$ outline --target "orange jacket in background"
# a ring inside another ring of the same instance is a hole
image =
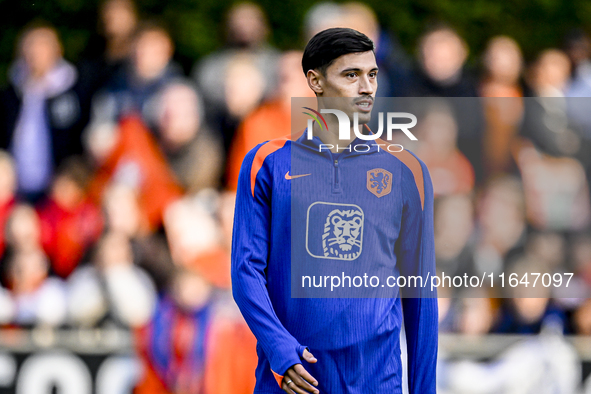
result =
[[[291,130],[291,115],[289,107],[286,108],[281,101],[271,101],[264,104],[247,116],[236,132],[227,163],[226,182],[227,189],[234,191],[237,189],[239,171],[243,160],[247,153],[253,148],[260,143],[269,140],[283,137],[290,134]]]
[[[434,196],[436,197],[445,195],[470,193],[473,189],[475,184],[475,176],[473,167],[469,161],[457,148],[449,157],[442,161],[438,161],[424,155],[418,155],[425,163],[429,170],[432,179]]]
[[[119,124],[118,141],[108,158],[102,163],[90,185],[90,195],[97,201],[101,201],[104,190],[118,172],[126,167],[134,166],[134,171],[139,170],[137,174],[139,177],[137,186],[140,205],[151,230],[158,228],[161,224],[163,212],[170,203],[181,197],[182,189],[167,164],[166,160],[155,139],[139,117],[129,117],[123,119]]]

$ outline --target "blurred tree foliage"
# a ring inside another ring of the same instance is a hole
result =
[[[466,39],[471,49],[471,60],[474,64],[487,41],[492,35],[505,34],[514,37],[522,46],[526,59],[530,60],[542,49],[559,46],[565,33],[576,27],[591,28],[591,3],[587,0],[369,0],[365,2],[375,9],[382,25],[397,35],[408,52],[412,54],[418,37],[430,23],[444,21],[456,28]],[[0,83],[5,82],[7,70],[14,56],[15,44],[20,30],[31,20],[38,19],[47,21],[58,27],[64,44],[66,58],[75,62],[85,55],[87,47],[97,29],[97,8],[99,0],[0,0]],[[177,44],[176,58],[188,71],[194,61],[222,45],[224,36],[223,23],[225,13],[233,2],[229,0],[139,0],[138,7],[142,17],[156,17],[167,24]],[[313,0],[259,0],[260,4],[267,12],[272,29],[271,43],[282,49],[303,47],[301,30],[304,14],[309,7],[317,2]]]

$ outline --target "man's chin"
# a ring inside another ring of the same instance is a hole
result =
[[[371,118],[371,111],[367,112],[357,112],[358,116],[358,121],[359,125],[366,124],[370,122]]]

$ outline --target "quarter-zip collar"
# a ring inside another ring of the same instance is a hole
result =
[[[372,140],[366,141],[356,137],[349,145],[341,147],[344,149],[339,149],[339,161],[347,157],[355,156],[363,154],[369,154],[377,152],[385,148],[386,143],[380,140]],[[299,146],[307,148],[328,157],[333,161],[333,156],[334,154],[331,150],[327,149],[320,150],[322,144],[324,144],[319,137],[315,136],[311,139],[307,139],[307,127],[299,137],[299,138],[291,141]],[[364,145],[369,147],[369,149],[365,148],[356,148],[360,145]],[[377,145],[381,143],[381,147]],[[373,134],[371,130],[367,129]]]

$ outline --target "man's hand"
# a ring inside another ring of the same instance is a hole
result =
[[[301,394],[311,393],[318,394],[319,390],[312,386],[317,386],[318,384],[317,380],[309,374],[301,364],[295,364],[287,370],[283,378],[282,385],[282,389],[287,393],[292,394],[296,393]],[[303,359],[309,363],[316,363],[317,359],[307,350],[304,350]]]

